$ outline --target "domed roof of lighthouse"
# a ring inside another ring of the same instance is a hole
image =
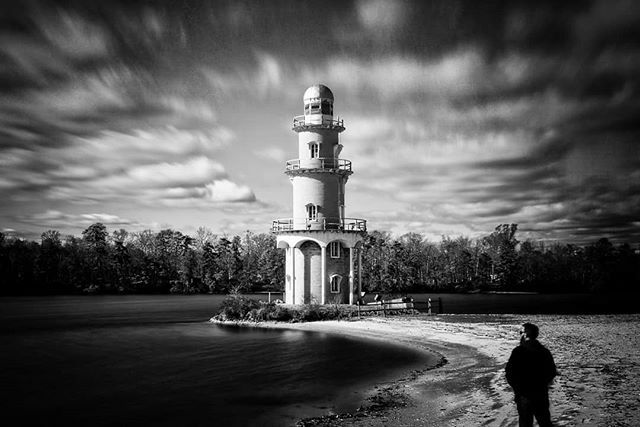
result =
[[[317,84],[309,87],[305,92],[303,98],[304,101],[312,99],[318,99],[316,98],[335,100],[332,91],[326,86],[321,84]]]

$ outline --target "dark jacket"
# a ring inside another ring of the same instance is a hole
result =
[[[516,395],[520,395],[530,397],[545,396],[548,391],[548,387],[550,383],[557,374],[556,368],[551,352],[536,340],[529,340],[524,342],[514,349],[506,366],[506,379],[513,389]]]

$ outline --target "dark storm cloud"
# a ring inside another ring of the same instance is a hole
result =
[[[26,2],[19,7],[15,3],[3,4],[0,50],[3,59],[0,71],[0,90],[3,94],[0,106],[3,136],[0,143],[4,146],[24,143],[46,145],[68,143],[66,136],[89,136],[104,129],[127,130],[141,121],[161,122],[174,112],[162,100],[163,96],[171,96],[179,83],[171,73],[173,66],[168,56],[179,48],[181,38],[175,35],[182,30],[181,24],[169,19],[163,10],[146,5],[119,7],[114,3],[86,4],[82,2]],[[178,63],[183,63],[179,58],[172,58]]]

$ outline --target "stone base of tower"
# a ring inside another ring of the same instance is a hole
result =
[[[332,231],[300,231],[278,234],[277,241],[278,247],[286,250],[285,292],[284,298],[286,304],[355,304],[361,292],[361,272],[355,271],[355,265],[361,265],[361,248],[362,233],[356,232]]]

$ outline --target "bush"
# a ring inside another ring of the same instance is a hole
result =
[[[251,320],[252,312],[260,308],[260,302],[237,294],[235,295],[230,295],[222,302],[221,307],[218,313],[214,318],[215,320],[226,321]]]
[[[282,321],[288,321],[292,320],[293,316],[291,312],[288,308],[284,307],[281,305],[273,303],[269,304],[273,307],[273,311],[270,314],[269,320]]]
[[[355,306],[332,304],[334,305],[326,305],[310,304],[308,305],[300,306],[293,309],[293,321],[307,322],[327,320],[338,320],[351,317],[355,311]]]
[[[320,306],[316,304],[308,304],[310,305],[305,305],[300,308],[295,310],[293,314],[293,317],[295,321],[305,322],[309,322],[321,320],[322,317],[320,313]]]

